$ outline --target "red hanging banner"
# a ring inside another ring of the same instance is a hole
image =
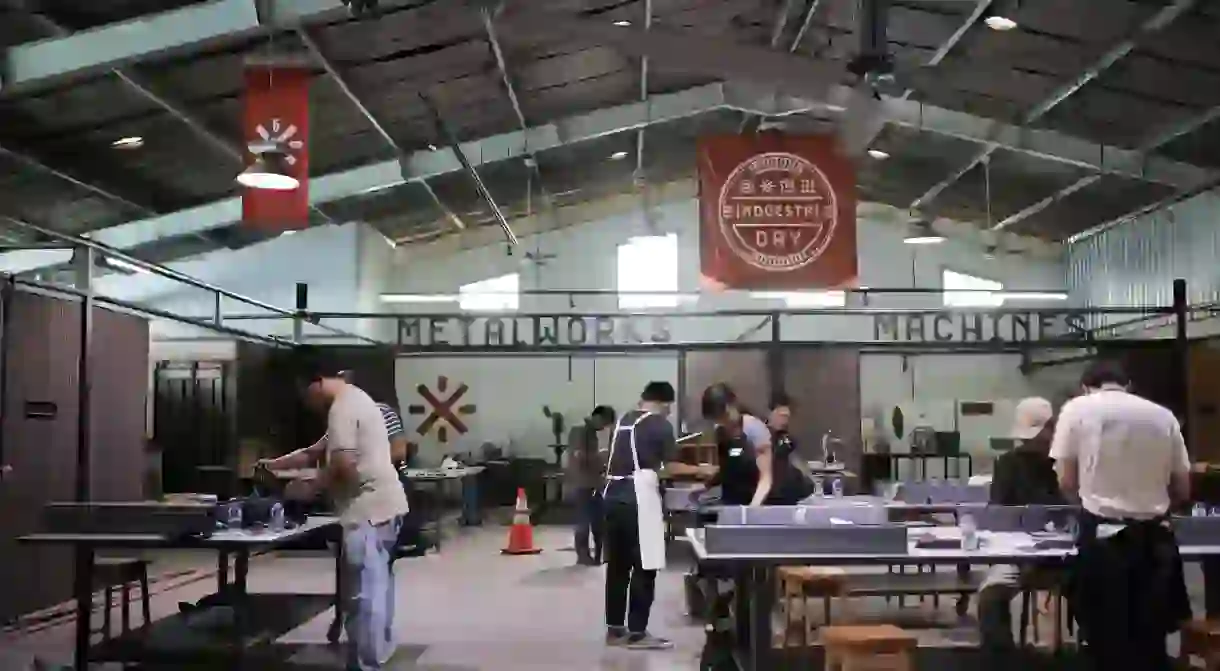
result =
[[[706,286],[723,289],[780,290],[832,289],[854,286],[858,276],[856,232],[856,184],[853,164],[837,151],[833,136],[797,136],[766,132],[753,135],[729,135],[701,137],[698,142],[701,272]]]
[[[256,64],[245,67],[245,95],[244,132],[247,145],[274,144],[286,154],[287,172],[299,180],[299,188],[286,191],[242,188],[243,221],[246,226],[272,232],[303,229],[309,225],[309,92],[313,72],[300,65]],[[247,151],[246,166],[252,164],[256,158],[252,153]]]

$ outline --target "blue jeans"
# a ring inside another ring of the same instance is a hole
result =
[[[600,562],[602,553],[603,523],[603,510],[601,493],[598,489],[582,488],[575,491],[575,502],[577,518],[574,533],[574,540],[575,550],[579,560],[590,560]],[[592,553],[590,549],[590,535],[593,542]]]
[[[367,522],[344,528],[343,537],[345,601],[345,623],[348,641],[347,664],[349,671],[376,671],[392,656],[396,646],[393,634],[393,624],[395,604],[395,589],[391,563],[392,555],[402,523],[402,516],[376,526]]]

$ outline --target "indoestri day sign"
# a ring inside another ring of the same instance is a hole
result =
[[[850,160],[838,153],[833,136],[800,136],[766,132],[752,135],[722,135],[701,137],[698,142],[701,271],[706,283],[717,289],[790,290],[839,288],[854,285],[857,279],[856,210],[855,172]]]

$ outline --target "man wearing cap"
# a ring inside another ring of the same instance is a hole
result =
[[[1052,404],[1044,398],[1031,397],[1021,400],[1016,406],[1014,423],[1010,434],[1017,442],[1014,449],[1000,456],[995,462],[990,490],[990,504],[1004,506],[1057,505],[1066,503],[1057,481],[1053,462],[1048,455],[1055,424]],[[1021,584],[1030,577],[1015,566],[998,564],[990,570],[980,590],[978,600],[978,616],[983,649],[1002,661],[1015,646],[1011,613],[1011,601],[1021,592]]]
[[[391,446],[383,413],[369,395],[346,380],[342,371],[320,368],[306,379],[305,397],[308,404],[327,408],[327,431],[325,437],[313,446],[263,463],[272,470],[325,461],[312,487],[328,492],[341,519],[343,533],[344,581],[346,601],[345,621],[348,637],[348,671],[380,670],[394,653],[393,622],[395,593],[391,565],[392,552],[409,505],[391,458]]]

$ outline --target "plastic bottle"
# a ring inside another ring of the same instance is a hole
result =
[[[980,545],[976,523],[972,515],[966,514],[962,516],[959,524],[962,534],[962,549],[968,551],[978,550]]]
[[[1199,503],[1195,503],[1192,509],[1192,517],[1204,517],[1208,516],[1208,510],[1206,505],[1200,502]]]
[[[832,497],[843,497],[843,481],[841,477],[835,477],[831,479],[831,487]]]
[[[816,474],[812,479],[814,487],[813,496],[819,498],[824,497],[825,495],[823,484],[823,478]]]
[[[272,505],[270,512],[270,529],[277,532],[285,530],[285,513],[283,503],[277,502]]]
[[[233,500],[229,502],[227,513],[227,526],[231,529],[241,529],[243,525],[242,505],[240,501]]]

